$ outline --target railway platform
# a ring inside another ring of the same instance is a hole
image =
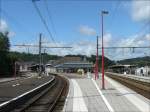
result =
[[[46,76],[48,77],[44,76],[46,77],[34,77],[22,78],[24,79],[20,78],[13,80],[4,80],[4,82],[2,83],[0,83],[0,107],[2,103],[3,105],[3,102],[5,102],[9,101],[14,98],[20,97],[20,95],[27,93],[27,92],[32,90],[37,87],[47,82],[51,79],[52,79],[52,76]]]
[[[0,78],[0,83],[11,81],[15,80],[17,78]]]
[[[86,75],[82,76],[77,74],[70,74],[72,73],[62,74],[62,73],[58,75],[65,76],[69,81],[69,91],[66,100],[64,98],[64,105],[62,105],[63,98],[63,96],[61,101],[55,104],[57,108],[53,109],[55,110],[59,110],[65,112],[150,112],[150,100],[141,95],[125,86],[111,78],[107,76],[105,76],[105,89],[101,89],[102,86],[101,81],[101,75],[96,81],[94,78],[92,73],[90,76]],[[13,109],[17,105],[15,104],[20,105],[19,101],[23,101],[30,96],[36,94],[38,95],[36,95],[33,99],[29,100],[29,102],[33,100],[37,101],[38,97],[37,96],[41,95],[44,93],[38,94],[36,93],[40,93],[38,91],[45,91],[49,90],[48,94],[46,94],[42,97],[47,99],[47,100],[43,99],[39,99],[39,103],[36,102],[36,103],[25,111],[26,112],[34,112],[32,111],[36,108],[36,110],[43,112],[40,103],[44,104],[43,101],[47,101],[49,99],[51,103],[44,103],[47,104],[52,104],[53,100],[56,98],[55,94],[61,90],[57,87],[58,85],[61,89],[63,83],[59,83],[62,81],[54,79],[53,83],[49,83],[47,82],[52,82],[52,79],[56,78],[58,76],[53,76],[49,75],[51,76],[36,77],[38,76],[33,77],[29,77],[22,80],[17,80],[0,83],[0,89],[3,91],[0,91],[0,109],[7,110],[2,107],[8,103],[7,107],[9,107],[12,102],[14,106],[10,107]],[[43,87],[48,89],[40,89],[38,88],[45,84],[49,84],[47,86]],[[27,106],[23,104],[25,103],[21,103],[22,107]],[[21,109],[23,108],[17,107],[17,109]],[[32,90],[37,90],[35,91],[37,92],[33,92]],[[53,86],[49,88],[46,88],[50,86]],[[64,97],[65,95],[65,89],[64,91]],[[63,108],[59,109],[59,106]],[[53,111],[56,112],[60,112],[58,111]],[[35,106],[35,104],[39,104],[37,105]],[[44,106],[47,107],[47,105]]]
[[[83,77],[77,77],[73,76],[76,74],[68,74],[65,76],[69,77],[70,87],[69,86],[69,91],[63,110],[65,112],[88,112],[86,111],[93,112],[150,112],[150,100],[146,98],[132,90],[116,81],[106,76],[105,79],[105,88],[103,91],[101,88],[102,84],[101,83],[101,75],[96,81],[92,76],[91,78]]]

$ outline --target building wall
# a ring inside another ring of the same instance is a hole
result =
[[[47,73],[55,73],[56,72],[56,68],[52,67],[46,67],[45,70]]]
[[[138,68],[135,70],[135,74],[141,76],[150,76],[150,67],[146,66],[144,67]]]

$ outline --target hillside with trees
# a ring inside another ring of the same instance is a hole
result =
[[[146,66],[146,65],[150,66],[150,56],[146,56],[144,57],[140,57],[136,58],[128,59],[117,61],[117,63],[124,64],[136,65],[140,67],[142,66]]]
[[[8,32],[4,33],[1,33],[0,31],[0,77],[4,76],[8,76],[12,74],[13,72],[13,68],[14,60],[13,56],[12,58],[10,54],[9,56],[10,42],[9,44]]]
[[[27,62],[31,61],[37,63],[39,63],[39,55],[37,54],[24,53],[16,52],[9,52],[9,54],[10,56],[15,58],[16,59],[18,60],[16,61],[22,61]],[[43,60],[44,63],[48,62],[50,60],[56,60],[62,58],[62,56],[55,55],[51,55],[46,53],[44,54],[42,54]],[[65,56],[74,57],[81,57],[82,59],[84,58],[88,59],[86,60],[93,63],[95,63],[96,57],[95,55],[92,55],[88,57],[89,56],[81,55],[67,55]],[[106,67],[110,66],[114,64],[115,63],[106,57],[105,58],[105,67]],[[101,67],[101,56],[99,56],[99,67]]]
[[[10,50],[10,44],[8,36],[8,32],[4,33],[0,33],[0,77],[6,76],[10,76],[13,75],[14,71],[14,66],[16,61],[31,62],[39,63],[39,56],[38,54],[24,53],[8,51]],[[149,65],[150,67],[150,56],[146,56],[148,57],[142,57],[138,58],[128,59],[117,61],[117,63],[122,64],[129,64],[133,65],[142,66]],[[43,55],[42,53],[43,62],[46,63],[50,60],[56,60],[61,58],[63,56],[54,55],[50,55],[46,53],[44,53]],[[96,56],[94,55],[89,56],[81,55],[66,55],[69,56],[77,56],[83,58],[81,59],[85,58],[88,60],[86,61],[92,62],[94,64],[96,60]],[[105,64],[105,68],[107,68],[107,67],[115,64],[115,62],[111,60],[106,57],[104,58]],[[101,68],[101,56],[99,56],[99,68]]]
[[[10,55],[18,59],[17,60],[17,61],[21,61],[28,62],[33,61],[31,62],[39,63],[39,54],[34,54],[28,53],[22,52],[24,53],[16,52],[9,52]],[[45,63],[50,60],[56,60],[60,58],[61,56],[54,55],[50,55],[46,53],[42,53],[42,57],[44,62]]]

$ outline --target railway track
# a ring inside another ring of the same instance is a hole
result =
[[[128,77],[114,73],[106,72],[105,74],[109,77],[119,82],[128,87],[132,89],[138,93],[149,99],[150,99],[150,83],[146,81],[145,82],[138,79],[139,80],[132,78]]]
[[[5,104],[0,106],[0,112],[49,112],[61,110],[65,101],[66,96],[67,96],[69,85],[68,81],[64,77],[56,75],[53,76],[56,77],[44,86],[38,89],[17,99]],[[61,106],[60,104],[61,102]]]

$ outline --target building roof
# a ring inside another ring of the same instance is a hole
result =
[[[109,68],[118,68],[131,67],[137,67],[134,65],[112,65],[114,66],[109,66]]]
[[[68,63],[59,64],[54,67],[58,68],[92,68],[93,66],[93,64],[88,62],[66,62]]]
[[[58,59],[60,60],[55,60],[55,62],[51,64],[55,65],[54,66],[68,62],[77,62],[82,61],[81,57],[77,57],[73,56],[69,57],[71,56],[65,56],[65,57]]]
[[[36,62],[32,61],[16,61],[17,64],[22,65],[28,65],[28,66],[36,64]]]

